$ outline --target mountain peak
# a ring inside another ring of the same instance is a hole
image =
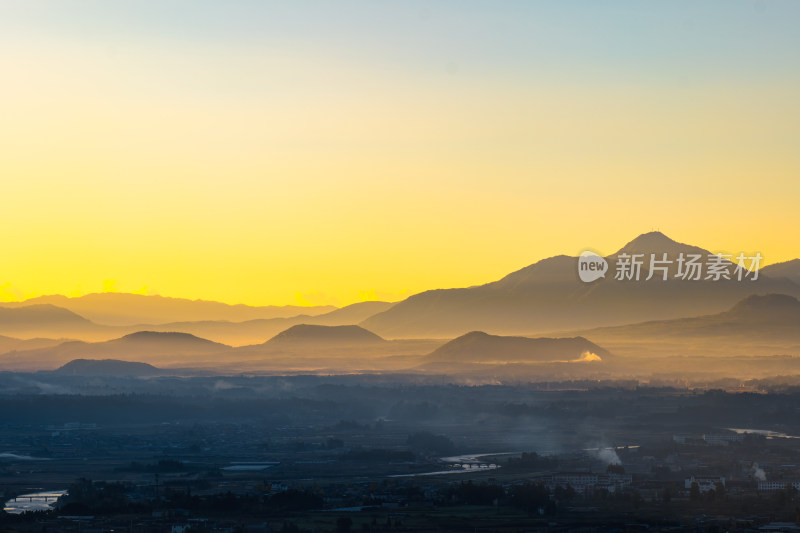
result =
[[[690,254],[698,254],[705,256],[711,252],[701,248],[675,241],[659,231],[653,231],[640,235],[628,243],[613,255],[618,255],[623,253],[632,254],[659,254],[666,253],[671,256],[681,253]]]
[[[628,243],[628,245],[655,244],[679,244],[660,231],[651,231],[640,235]]]
[[[32,304],[20,306],[0,306],[0,322],[9,323],[29,323],[34,322],[38,324],[66,324],[83,325],[90,324],[90,321],[74,312],[70,310],[50,304]]]

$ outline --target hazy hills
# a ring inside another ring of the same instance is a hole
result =
[[[287,328],[295,324],[344,325],[357,323],[374,314],[387,309],[394,304],[386,302],[361,302],[315,316],[303,315],[233,322],[220,320],[175,322],[160,324],[145,323],[128,326],[112,326],[95,323],[69,310],[49,304],[12,305],[8,304],[0,308],[0,334],[16,338],[45,337],[65,337],[87,341],[103,341],[113,339],[129,333],[145,330],[163,332],[182,332],[233,345],[248,345],[261,343]],[[115,297],[124,295],[108,294]]]
[[[232,347],[184,333],[172,332],[168,333],[143,331],[130,334],[120,338],[102,342],[67,341],[54,346],[25,350],[13,351],[0,355],[0,369],[50,369],[77,358],[125,359],[151,363],[181,365],[188,361],[208,360],[209,356],[216,359]]]
[[[393,304],[388,302],[361,302],[315,316],[301,315],[285,318],[261,319],[242,322],[213,321],[193,322],[179,322],[156,325],[147,325],[146,329],[157,331],[181,331],[233,345],[249,345],[262,343],[284,330],[292,326],[301,324],[335,326],[356,324],[376,313],[390,308]],[[137,329],[144,329],[144,325]]]
[[[622,254],[665,254],[674,261],[679,254],[697,254],[705,261],[710,253],[654,232],[641,235],[606,258],[610,266],[605,278],[588,284],[578,280],[578,258],[563,255],[544,259],[490,283],[473,287],[424,291],[398,303],[364,302],[337,309],[321,308],[231,306],[219,303],[114,293],[89,295],[80,298],[48,297],[0,306],[0,370],[53,369],[77,359],[137,361],[167,368],[191,368],[199,371],[240,372],[328,372],[395,371],[505,375],[517,377],[550,372],[561,376],[637,368],[642,372],[650,362],[676,356],[719,358],[800,354],[800,259],[762,268],[759,280],[678,280],[671,270],[666,281],[659,275],[648,281],[649,264],[643,263],[639,281],[613,279]],[[601,364],[574,364],[600,358]],[[130,324],[125,323],[145,317],[149,322]],[[179,316],[179,321],[159,322]]]
[[[303,324],[290,327],[262,344],[236,348],[185,333],[140,331],[107,341],[96,342],[70,341],[28,349],[27,341],[5,338],[9,346],[18,345],[24,347],[0,354],[0,370],[50,370],[75,359],[111,359],[144,362],[165,367],[215,369],[223,372],[277,370],[353,369],[408,368],[405,359],[414,362],[440,345],[441,341],[419,340],[387,341],[356,325],[336,326],[308,325]]]
[[[717,314],[660,321],[651,321],[615,327],[602,328],[586,331],[587,335],[607,337],[611,335],[633,339],[667,339],[716,338],[727,342],[733,340],[741,344],[758,341],[785,341],[800,343],[800,301],[793,296],[778,294],[752,295],[738,302],[729,309]]]
[[[26,307],[35,304],[48,304],[69,310],[97,324],[115,326],[130,326],[142,324],[161,324],[180,321],[226,321],[239,322],[257,319],[283,318],[301,315],[313,316],[337,310],[334,306],[267,306],[231,305],[220,302],[123,293],[95,293],[77,297],[69,297],[61,295],[52,295],[33,298],[23,302],[3,303],[4,307]]]
[[[104,342],[70,341],[28,349],[19,349],[0,355],[0,368],[11,370],[52,369],[76,359],[111,359],[149,363],[165,368],[224,373],[249,372],[415,372],[456,375],[470,378],[539,379],[550,376],[568,379],[617,373],[639,373],[701,370],[707,373],[720,372],[720,363],[729,371],[753,372],[760,371],[752,356],[800,355],[800,301],[789,294],[749,295],[723,312],[687,318],[642,322],[621,326],[597,328],[542,337],[502,336],[474,331],[450,340],[387,340],[358,325],[331,326],[304,324],[291,326],[263,343],[236,348],[185,333],[142,331]],[[29,342],[57,342],[47,340],[25,341],[1,337],[0,345],[27,347]],[[772,370],[793,361],[773,357],[768,360]],[[680,360],[676,368],[675,356],[693,358]],[[78,368],[72,370],[73,375],[82,375]]]
[[[791,295],[770,294],[749,296],[722,312],[685,318],[642,322],[619,326],[573,331],[565,334],[586,336],[617,354],[639,360],[647,360],[656,357],[703,357],[707,358],[788,355],[800,356],[800,301]]]
[[[758,280],[705,280],[692,281],[674,278],[672,271],[666,281],[657,276],[646,282],[649,264],[643,266],[640,281],[614,279],[618,254],[636,253],[660,255],[667,252],[669,259],[676,260],[679,253],[700,254],[705,258],[711,253],[698,247],[678,243],[655,231],[638,237],[607,258],[610,268],[605,278],[585,284],[577,276],[577,257],[559,256],[545,259],[489,284],[466,288],[433,290],[414,295],[363,321],[362,326],[386,338],[419,337],[454,337],[475,329],[498,334],[529,334],[548,331],[624,324],[646,320],[668,319],[722,311],[750,294],[781,293],[800,296],[800,286],[786,277],[772,278],[762,271]]]
[[[493,336],[482,332],[473,332],[443,344],[439,341],[386,340],[356,325],[342,326],[298,325],[285,330],[261,345],[234,348],[182,333],[139,332],[106,342],[91,343],[69,341],[53,347],[8,353],[0,356],[0,366],[16,370],[53,369],[60,374],[78,376],[128,376],[147,377],[185,371],[188,367],[196,371],[234,372],[251,370],[270,371],[402,371],[415,372],[431,368],[440,373],[459,373],[470,367],[470,372],[496,365],[598,362],[611,360],[613,356],[605,349],[583,338],[533,338]],[[520,375],[538,371],[527,367]],[[165,368],[154,368],[154,363]]]
[[[406,370],[418,364],[426,354],[443,344],[442,340],[394,340],[388,341],[357,325],[330,326],[306,324],[299,324],[291,327],[261,344],[236,348],[230,360],[239,361],[230,367],[243,371],[262,371],[266,369],[278,371],[315,371],[332,372],[389,371]]]
[[[357,324],[386,339],[454,338],[472,330],[505,335],[529,335],[561,330],[575,330],[718,313],[751,294],[777,293],[799,296],[800,259],[763,268],[758,280],[678,280],[671,271],[667,280],[662,280],[658,274],[648,281],[649,263],[641,267],[640,281],[614,279],[619,254],[667,255],[674,262],[680,254],[699,254],[705,259],[710,253],[698,247],[676,242],[655,231],[638,237],[607,257],[609,268],[605,278],[591,283],[582,283],[577,274],[577,258],[563,255],[545,259],[488,284],[465,288],[431,290],[416,294],[398,303],[364,302],[325,312],[325,308],[231,306],[219,303],[113,293],[89,295],[80,298],[46,297],[0,308],[0,335],[18,338],[66,337],[88,341],[104,341],[142,330],[169,332],[178,331],[230,345],[245,346],[263,343],[278,333],[298,324],[337,326]],[[118,325],[126,320],[149,318],[146,322]],[[32,301],[58,302],[71,308],[39,303],[32,305]],[[299,310],[303,313],[293,316],[275,316],[290,314]],[[160,321],[180,316],[180,320]]]

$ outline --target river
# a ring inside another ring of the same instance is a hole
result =
[[[768,439],[779,438],[792,439],[796,439],[800,438],[800,436],[790,435],[784,433],[768,430],[757,429],[743,428],[725,428],[738,434],[747,434],[749,433],[764,436]]]
[[[36,511],[51,510],[53,505],[58,498],[67,492],[65,489],[58,491],[44,491],[22,494],[5,502],[4,507],[5,512],[12,514],[20,514],[27,511]]]
[[[475,473],[476,472],[494,470],[500,468],[500,465],[483,461],[482,458],[487,457],[494,457],[504,455],[513,455],[521,453],[519,452],[503,452],[499,453],[464,454],[456,456],[440,457],[441,461],[450,465],[449,469],[421,473],[392,475],[388,477],[405,477],[428,476],[451,474]]]

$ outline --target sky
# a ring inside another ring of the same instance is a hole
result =
[[[5,0],[0,7],[0,302],[42,295],[119,291],[252,304],[342,305],[370,299],[399,300],[422,290],[482,284],[549,256],[591,249],[610,254],[639,234],[658,229],[674,239],[719,252],[760,252],[768,264],[800,257],[800,39],[800,3],[788,1],[572,1],[418,1],[354,2]]]

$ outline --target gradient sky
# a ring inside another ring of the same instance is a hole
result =
[[[546,257],[590,248],[610,254],[640,233],[658,229],[675,239],[720,252],[761,252],[768,264],[800,256],[800,1],[684,2],[510,2],[439,1],[350,2],[6,0],[0,4],[0,170],[3,195],[0,213],[0,301],[54,293],[73,295],[112,289],[255,304],[344,304],[366,299],[398,299],[424,289],[481,284]]]

